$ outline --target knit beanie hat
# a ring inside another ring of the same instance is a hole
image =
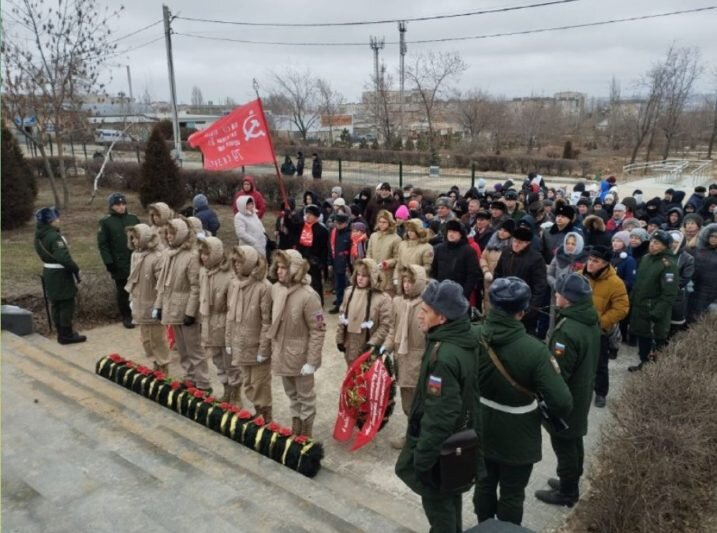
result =
[[[612,238],[614,240],[618,239],[617,240],[621,241],[624,245],[625,249],[629,248],[630,244],[629,241],[630,237],[630,233],[627,231],[623,230],[615,233]]]
[[[410,215],[408,207],[404,205],[400,205],[397,209],[395,213],[395,216],[397,220],[402,220],[404,221],[409,219]]]
[[[583,276],[577,273],[573,273],[561,277],[556,281],[555,292],[559,294],[572,303],[575,303],[583,299],[592,295],[592,291],[588,280]]]
[[[192,201],[193,208],[196,210],[203,208],[208,207],[208,201],[207,197],[203,194],[199,194],[195,195]]]
[[[630,233],[630,237],[637,237],[643,242],[647,242],[650,238],[650,237],[646,230],[641,228],[635,228],[637,229],[633,229]]]
[[[425,304],[444,316],[449,320],[454,320],[463,316],[467,316],[469,304],[464,295],[462,286],[451,280],[444,280],[440,282],[432,279],[422,294],[422,298]]]
[[[530,288],[524,280],[513,276],[508,277],[498,278],[492,283],[489,292],[489,299],[492,306],[505,312],[512,315],[528,309],[532,295]]]
[[[119,204],[127,204],[127,201],[125,195],[119,192],[115,192],[108,196],[108,203],[109,207]]]

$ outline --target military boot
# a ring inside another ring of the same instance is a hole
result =
[[[560,480],[557,478],[549,478],[547,483],[550,488],[554,490],[559,490],[560,488]]]
[[[549,490],[539,490],[535,492],[536,498],[545,503],[556,505],[571,507],[576,504],[579,498],[578,482],[574,481],[560,480],[558,490],[551,489]]]
[[[302,427],[302,422],[300,418],[296,417],[295,417],[293,418],[292,419],[292,434],[297,436],[301,433]]]
[[[314,416],[312,416],[301,422],[301,430],[300,434],[310,438],[312,437],[313,430]]]
[[[63,345],[77,343],[81,343],[86,341],[87,337],[76,332],[74,332],[71,326],[62,326],[58,328],[58,343]]]

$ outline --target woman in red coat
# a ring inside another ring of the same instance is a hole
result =
[[[232,211],[235,216],[237,212],[237,199],[242,196],[251,196],[253,199],[257,214],[260,219],[262,218],[266,210],[266,206],[265,201],[261,193],[256,188],[253,177],[249,176],[245,176],[242,183],[242,189],[235,194],[232,204]]]

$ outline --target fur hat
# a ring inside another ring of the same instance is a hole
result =
[[[60,217],[60,212],[54,207],[46,207],[40,209],[36,211],[35,216],[37,222],[41,224],[49,224]]]
[[[458,220],[454,219],[447,221],[445,227],[446,231],[455,231],[459,232],[462,236],[466,236],[466,230],[464,225]]]
[[[512,234],[514,240],[526,242],[532,242],[533,238],[533,233],[528,229],[524,227],[518,227]]]
[[[444,280],[440,282],[432,279],[422,294],[422,298],[425,304],[444,316],[449,320],[454,320],[467,315],[469,304],[463,293],[463,288],[457,282],[450,280]]]
[[[436,208],[441,207],[445,207],[450,208],[451,206],[451,202],[450,198],[446,197],[440,197],[436,200],[435,204]]]
[[[507,219],[502,222],[498,228],[498,229],[502,229],[509,232],[512,235],[516,228],[516,224],[514,220],[512,219]]]
[[[339,207],[346,206],[346,200],[343,198],[339,197],[334,200],[333,205],[335,207]]]
[[[481,209],[475,214],[476,219],[480,219],[489,220],[492,218],[489,212],[483,209]]]
[[[512,315],[528,309],[532,295],[531,290],[527,283],[523,280],[513,276],[498,278],[492,283],[489,292],[489,299],[492,306]]]
[[[612,251],[609,247],[601,245],[596,245],[589,248],[588,256],[598,258],[608,262],[609,263],[612,258]],[[627,233],[625,232],[619,232],[622,233]]]
[[[556,281],[555,292],[559,294],[572,303],[575,303],[592,295],[590,284],[585,277],[577,273],[573,273],[561,277]]]
[[[659,229],[654,231],[652,235],[650,236],[650,240],[656,240],[664,245],[669,248],[673,241],[672,236],[668,232],[664,230]]]
[[[569,219],[569,220],[573,220],[575,216],[575,208],[570,205],[563,204],[559,206],[555,209],[555,216],[563,216]]]
[[[490,209],[498,209],[504,212],[508,210],[507,209],[506,204],[502,201],[498,200],[493,202],[490,205]]]
[[[305,213],[307,214],[311,214],[318,218],[321,214],[321,211],[319,207],[313,204],[312,204],[305,207]]]

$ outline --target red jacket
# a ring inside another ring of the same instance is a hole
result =
[[[261,219],[266,211],[266,206],[265,201],[261,193],[256,188],[253,177],[246,175],[242,181],[242,189],[235,194],[232,204],[232,211],[235,216],[237,212],[237,207],[236,202],[239,197],[248,195],[253,198],[258,217]],[[244,182],[249,182],[251,185],[251,190],[247,192],[243,190],[243,186]]]

